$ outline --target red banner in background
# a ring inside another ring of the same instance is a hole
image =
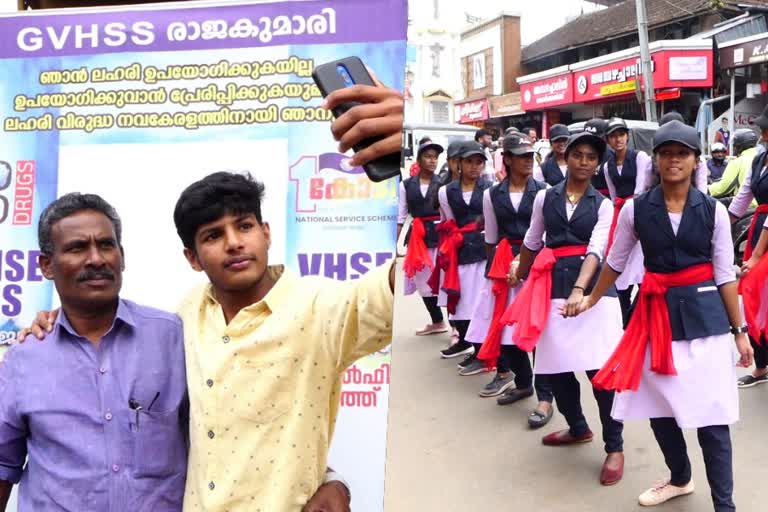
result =
[[[523,110],[542,110],[547,108],[565,104],[569,104],[574,102],[573,86],[573,77],[571,73],[567,71],[563,74],[526,83],[520,83],[521,97],[521,105]]]

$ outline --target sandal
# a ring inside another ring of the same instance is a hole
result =
[[[536,429],[545,426],[551,419],[553,415],[553,407],[551,404],[548,411],[544,412],[538,409],[534,410],[528,417],[528,423],[531,428]]]

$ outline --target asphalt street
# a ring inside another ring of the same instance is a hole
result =
[[[548,425],[537,431],[528,429],[526,418],[535,403],[534,398],[508,406],[497,406],[495,398],[480,398],[477,393],[493,376],[487,373],[468,377],[457,376],[456,364],[461,359],[441,360],[438,352],[449,343],[448,333],[418,338],[413,333],[427,322],[428,316],[418,295],[403,297],[400,271],[396,296],[389,413],[385,500],[385,512],[517,510],[559,512],[616,511],[649,510],[636,504],[638,495],[660,479],[669,476],[647,421],[625,424],[625,471],[623,480],[611,488],[599,485],[599,472],[605,456],[596,405],[585,375],[580,376],[584,410],[595,436],[594,442],[572,447],[546,447],[541,444],[541,436],[567,426],[558,412]],[[735,501],[739,512],[763,511],[768,502],[767,469],[763,463],[768,459],[768,383],[740,391],[741,420],[731,429],[734,447]],[[697,490],[692,495],[676,499],[654,509],[660,512],[700,512],[712,509],[702,458],[695,431],[685,431]]]

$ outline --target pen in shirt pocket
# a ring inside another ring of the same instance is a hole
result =
[[[129,409],[133,410],[135,413],[135,418],[136,430],[138,431],[140,427],[140,413],[144,410],[142,405],[134,398],[130,398],[128,402]],[[160,397],[160,392],[157,392],[147,408],[146,411],[149,412],[156,401]]]

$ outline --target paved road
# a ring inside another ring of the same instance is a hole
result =
[[[625,426],[625,478],[614,487],[601,487],[597,478],[605,455],[598,434],[592,443],[575,447],[557,448],[541,446],[542,434],[565,427],[564,419],[557,412],[550,424],[539,431],[529,431],[525,420],[534,400],[503,407],[497,406],[493,398],[480,398],[476,394],[492,375],[460,377],[456,374],[457,359],[441,360],[438,353],[448,342],[447,335],[417,337],[412,334],[429,318],[418,296],[403,297],[400,282],[396,296],[385,493],[385,512],[539,510],[548,512],[627,511],[649,510],[637,504],[637,495],[666,474],[666,468],[647,422],[632,422]],[[735,500],[740,512],[763,511],[768,503],[768,467],[768,384],[740,391],[742,419],[732,430],[735,465]],[[694,430],[686,433],[697,489],[693,495],[677,499],[655,509],[661,512],[699,512],[712,510],[702,459]],[[582,398],[590,425],[597,435],[600,428],[596,405],[583,377]]]

